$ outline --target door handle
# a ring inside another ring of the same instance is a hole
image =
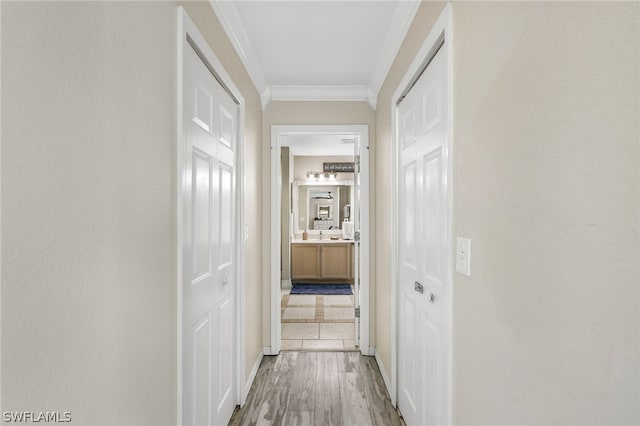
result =
[[[417,292],[422,293],[420,294],[424,293],[424,289],[422,285],[419,282],[415,281],[414,284],[414,290]]]
[[[436,299],[435,295],[433,294],[435,293],[430,293],[428,299],[431,303],[434,303]]]

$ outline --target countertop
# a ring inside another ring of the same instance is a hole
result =
[[[295,239],[290,242],[293,244],[353,244],[354,240],[343,240],[345,239],[332,240],[328,238],[324,238],[322,239],[309,239],[305,240],[299,239]]]

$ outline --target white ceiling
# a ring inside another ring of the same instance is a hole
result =
[[[350,100],[367,101],[375,108],[378,93],[418,7],[420,2],[401,0],[377,1],[368,0],[350,1],[320,1],[314,0],[292,1],[212,1],[212,6],[259,92],[264,106],[271,100]]]
[[[291,153],[296,156],[353,156],[354,152],[353,135],[343,134],[290,134],[281,136],[281,146],[290,147]]]

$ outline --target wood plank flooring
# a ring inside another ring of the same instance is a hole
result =
[[[395,426],[404,424],[388,397],[384,383],[374,358],[363,356],[357,352],[283,352],[277,356],[265,356],[258,371],[245,405],[242,409],[237,408],[228,425],[314,425],[318,426],[331,425],[388,425]]]

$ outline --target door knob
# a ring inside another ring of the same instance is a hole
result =
[[[436,298],[434,294],[435,293],[430,293],[428,299],[431,303],[434,303]]]

